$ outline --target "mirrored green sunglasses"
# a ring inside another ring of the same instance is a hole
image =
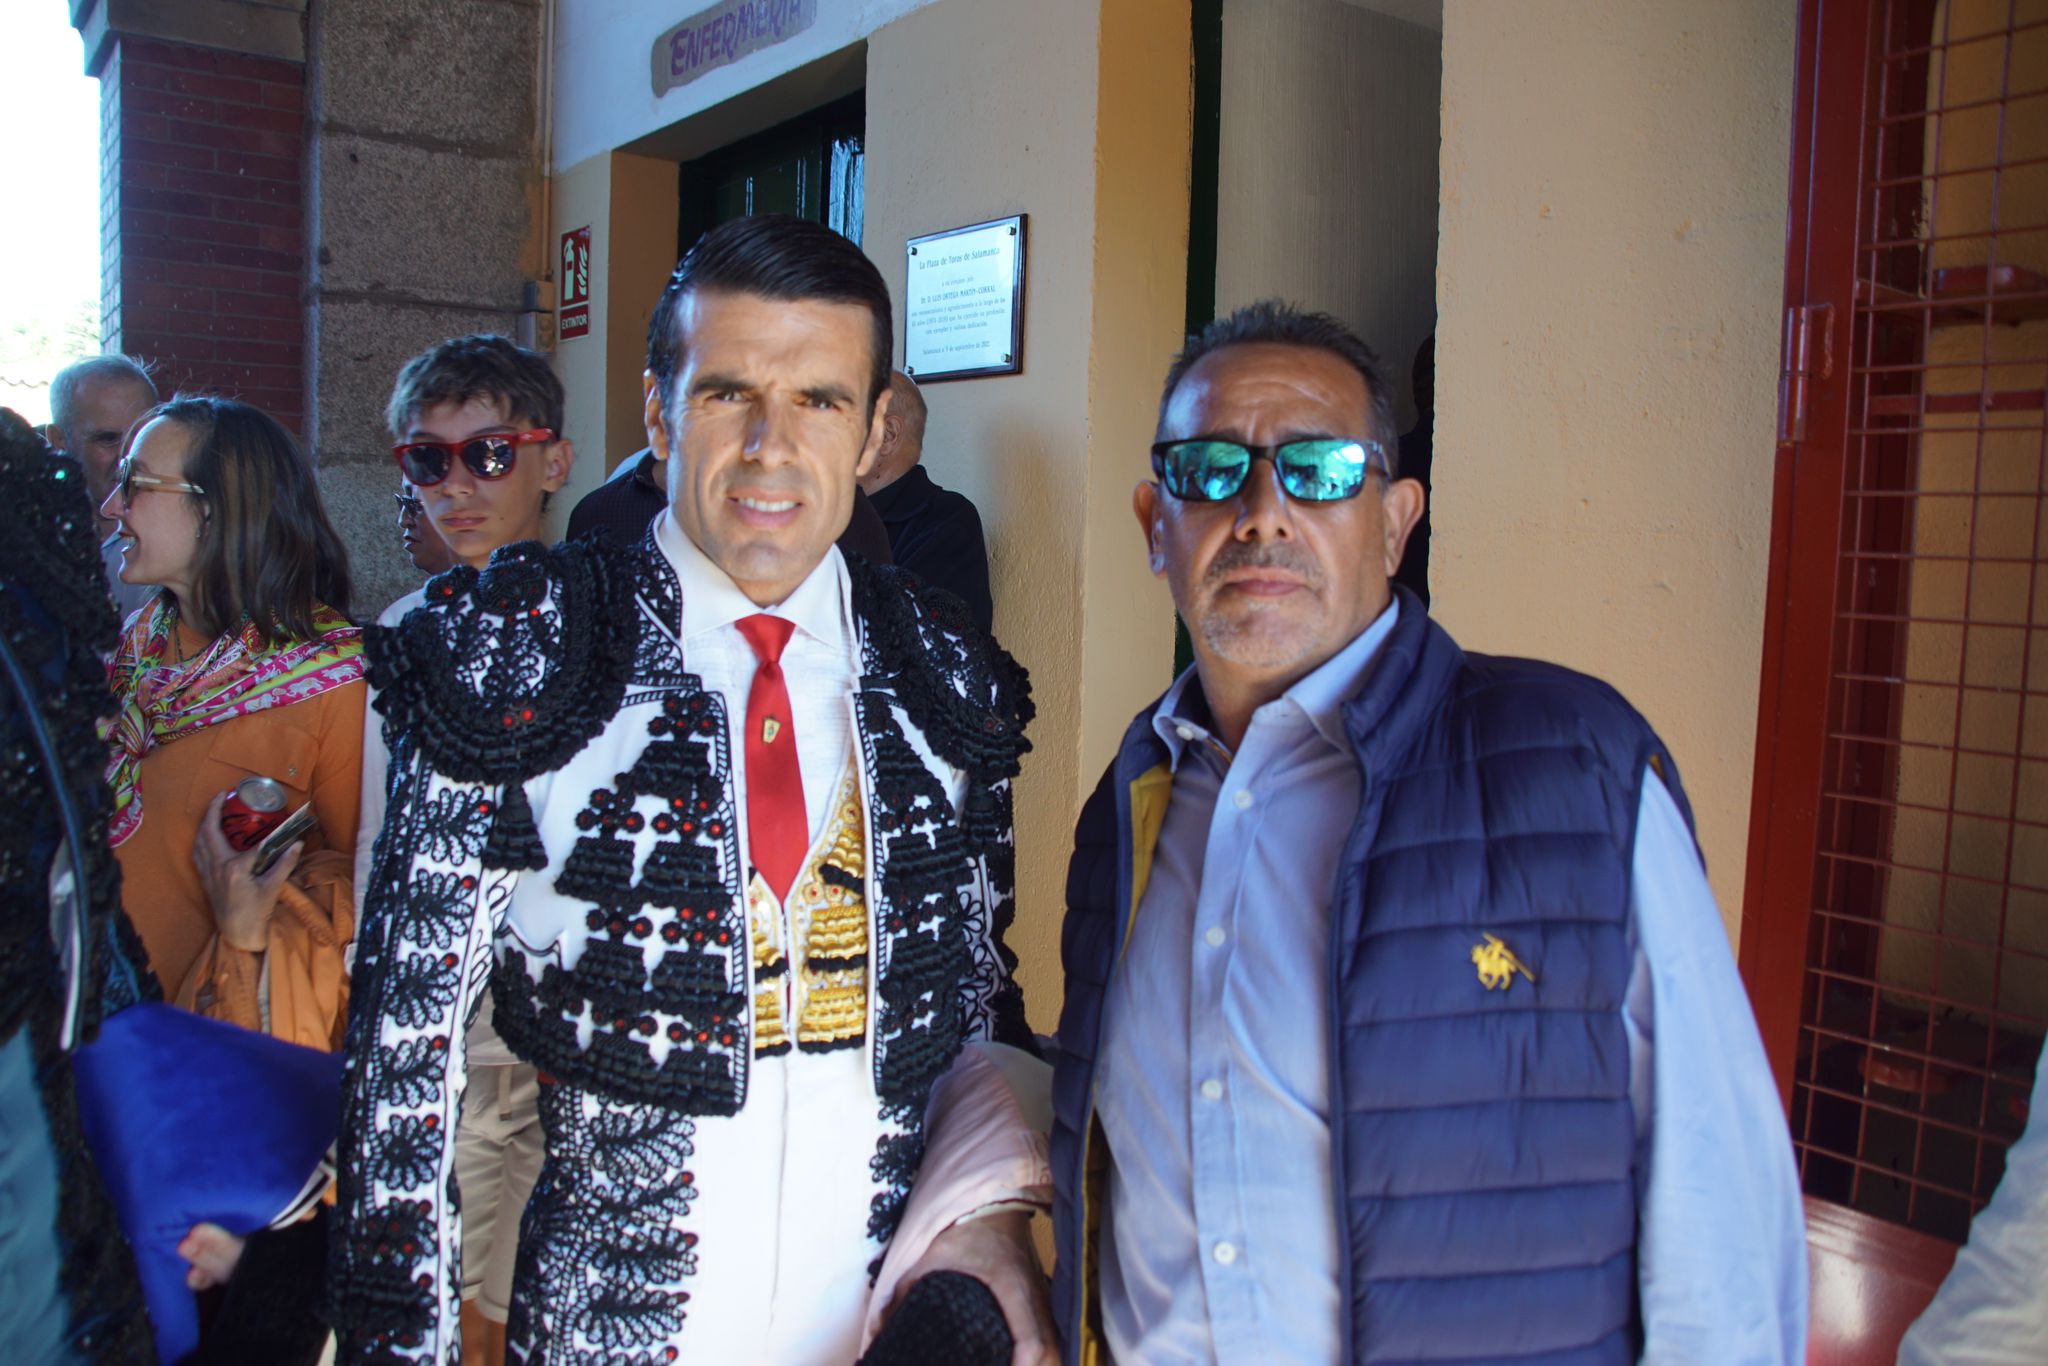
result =
[[[1211,502],[1232,498],[1241,491],[1256,460],[1270,460],[1278,471],[1282,488],[1294,499],[1310,502],[1336,502],[1357,496],[1372,470],[1391,478],[1382,446],[1377,441],[1330,437],[1309,438],[1267,446],[1249,446],[1225,439],[1201,437],[1155,444],[1151,449],[1153,470],[1168,493],[1184,501]]]

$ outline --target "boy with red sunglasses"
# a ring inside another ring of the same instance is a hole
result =
[[[562,487],[574,462],[573,445],[562,436],[565,394],[546,357],[499,336],[473,335],[442,341],[408,362],[399,372],[387,412],[399,470],[456,562],[481,572],[499,547],[547,539],[542,521],[552,493]],[[506,1323],[520,1218],[543,1158],[536,1069],[518,1061],[494,1030],[488,996],[467,1034],[470,1079],[456,1134],[456,1174],[463,1197],[463,1361],[495,1366],[505,1360]],[[365,737],[363,811],[357,861],[359,876],[368,877],[373,839],[383,823],[389,758],[379,717],[371,714]],[[423,589],[392,603],[380,623],[391,627],[423,601]]]
[[[459,561],[481,571],[498,547],[526,540],[543,540],[542,516],[551,494],[565,484],[574,460],[573,444],[562,437],[564,390],[545,357],[498,336],[478,335],[445,340],[410,361],[399,373],[387,413],[399,469],[425,505],[427,515]]]

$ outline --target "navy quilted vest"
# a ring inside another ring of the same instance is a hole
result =
[[[1630,1362],[1640,1340],[1635,1281],[1635,1128],[1622,1012],[1631,964],[1627,917],[1636,812],[1645,765],[1656,765],[1686,810],[1671,762],[1644,721],[1606,684],[1545,663],[1467,655],[1404,593],[1400,620],[1344,719],[1365,776],[1362,804],[1341,863],[1331,932],[1333,1197],[1340,1199],[1347,1359],[1359,1363],[1503,1361]],[[1059,1267],[1054,1298],[1070,1360],[1079,1360],[1084,1160],[1103,998],[1131,900],[1130,781],[1164,759],[1146,714],[1134,727],[1078,828],[1063,946],[1068,984],[1054,1092]],[[1514,975],[1504,990],[1482,986],[1473,952],[1492,933],[1535,975]]]

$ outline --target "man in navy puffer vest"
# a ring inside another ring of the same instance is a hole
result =
[[[1397,475],[1389,396],[1372,351],[1334,319],[1261,303],[1205,328],[1169,373],[1152,470],[1134,498],[1155,573],[1167,578],[1194,645],[1196,666],[1136,721],[1078,823],[1063,944],[1067,983],[1054,1088],[1058,1315],[1069,1362],[1792,1362],[1803,1357],[1807,1280],[1800,1198],[1783,1113],[1703,870],[1675,766],[1648,725],[1606,684],[1545,663],[1465,654],[1389,576],[1423,507],[1421,486]]]

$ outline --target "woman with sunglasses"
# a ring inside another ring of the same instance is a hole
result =
[[[230,399],[181,397],[151,410],[138,426],[102,511],[120,524],[123,583],[155,585],[160,591],[130,622],[116,653],[112,680],[120,707],[109,779],[116,807],[109,831],[124,873],[124,902],[168,996],[190,1010],[325,1050],[339,1046],[348,994],[343,953],[354,929],[351,856],[357,831],[365,688],[360,633],[340,612],[350,594],[346,551],[327,516],[311,471],[289,433],[262,411]],[[283,787],[287,811],[309,803],[317,826],[259,877],[256,850],[238,851],[221,831],[222,806],[240,780],[267,777]]]

